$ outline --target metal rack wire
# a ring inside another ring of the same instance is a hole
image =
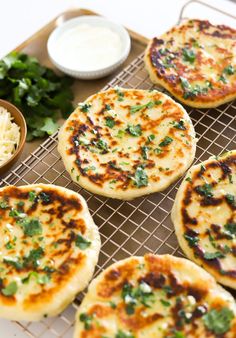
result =
[[[5,178],[0,181],[0,187],[11,184],[16,185],[30,184],[39,182],[56,184],[79,192],[85,197],[94,220],[100,231],[102,242],[102,247],[96,274],[112,263],[131,255],[142,255],[147,252],[160,253],[168,253],[181,256],[182,254],[179,248],[170,218],[170,213],[179,182],[175,183],[162,193],[157,193],[146,197],[138,198],[133,201],[127,202],[109,199],[94,195],[80,188],[77,184],[72,182],[64,167],[57,150],[57,133],[50,137],[32,154]],[[196,162],[204,160],[213,155],[236,148],[236,103],[235,101],[215,109],[200,110],[186,108],[194,124],[198,139]],[[59,317],[48,318],[38,323],[31,323],[13,322],[11,328],[13,333],[11,337],[15,336],[19,338],[28,336],[32,338],[72,338],[74,316],[82,295],[79,295],[75,301]],[[136,88],[149,89],[153,87],[144,68],[142,54],[125,69],[104,88],[106,89],[116,85],[128,88]],[[183,17],[183,10],[181,16]]]

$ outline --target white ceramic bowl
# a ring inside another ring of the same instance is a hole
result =
[[[47,47],[49,56],[52,62],[58,69],[67,74],[73,77],[83,79],[95,79],[103,77],[115,71],[127,58],[129,54],[131,45],[130,37],[126,29],[122,26],[99,16],[93,16],[89,15],[75,18],[67,21],[55,29],[51,34],[48,40]],[[112,64],[107,67],[103,68],[86,71],[79,69],[74,69],[64,65],[62,60],[58,56],[56,52],[56,47],[57,41],[62,34],[68,30],[72,29],[80,24],[85,24],[85,23],[90,25],[106,27],[119,34],[121,39],[122,47],[122,51],[116,61]]]

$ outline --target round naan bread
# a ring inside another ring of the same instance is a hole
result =
[[[209,272],[221,283],[236,289],[236,150],[226,153],[219,157],[212,157],[208,160],[191,168],[182,183],[178,191],[172,211],[172,220],[174,224],[177,237],[181,247],[185,253],[189,258],[205,268]]]
[[[98,93],[90,97],[75,110],[64,124],[59,133],[59,139],[58,150],[61,155],[66,168],[73,180],[89,191],[109,197],[118,199],[129,200],[139,196],[163,190],[183,174],[193,161],[196,146],[195,133],[191,120],[185,110],[168,96],[155,90],[153,91],[117,88]]]
[[[88,292],[77,311],[74,338],[153,338],[211,338],[216,337],[235,338],[236,326],[236,305],[232,296],[215,282],[213,277],[195,264],[185,259],[167,255],[154,256],[150,254],[143,257],[132,257],[118,262],[110,266],[95,279],[90,284]]]
[[[92,277],[100,249],[100,238],[98,230],[89,213],[86,202],[79,194],[64,188],[51,185],[37,184],[20,187],[8,186],[0,189],[0,317],[16,320],[25,320],[30,321],[39,320],[44,317],[58,315],[73,300],[77,293],[85,288]]]
[[[197,20],[189,20],[178,26],[174,27],[169,31],[161,36],[153,38],[150,42],[145,53],[145,64],[148,72],[153,83],[159,84],[165,88],[180,101],[190,106],[200,108],[215,107],[232,100],[236,98],[236,30],[226,26],[220,25],[213,25],[207,21]]]

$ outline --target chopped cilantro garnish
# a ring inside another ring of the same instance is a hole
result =
[[[138,303],[139,302],[145,306],[148,307],[150,306],[149,303],[152,299],[153,293],[151,287],[146,283],[145,282],[141,282],[137,288],[135,288],[130,284],[126,283],[123,287],[122,292],[122,297],[126,305],[126,313],[130,315],[134,313],[135,309],[135,307]]]
[[[39,248],[30,250],[29,255],[25,257],[24,258],[24,266],[26,266],[27,267],[32,265],[35,268],[39,266],[40,264],[39,259],[41,259],[43,257],[44,253],[44,251],[42,247],[37,247]]]
[[[23,267],[23,263],[19,261],[19,259],[18,258],[10,259],[5,258],[4,257],[3,262],[12,266],[17,270],[21,270]]]
[[[136,170],[133,178],[132,178],[134,181],[134,185],[135,185],[139,188],[145,186],[149,185],[148,184],[148,176],[144,169],[143,170],[143,166],[139,165]]]
[[[13,282],[9,283],[6,287],[1,290],[2,294],[6,296],[11,296],[15,294],[17,292],[18,288],[17,284],[14,280]]]
[[[34,202],[37,195],[35,191],[30,191],[29,194],[29,201]]]
[[[86,172],[87,172],[91,170],[96,170],[96,167],[94,166],[89,166],[82,169]]]
[[[228,66],[224,68],[223,73],[225,73],[229,75],[233,75],[235,72],[235,70],[232,65],[228,65]]]
[[[187,90],[185,89],[190,90],[191,88],[191,86],[187,79],[183,77],[180,77],[180,81],[181,83],[182,89]]]
[[[172,304],[168,301],[163,299],[160,299],[160,303],[161,302],[163,306],[168,307]]]
[[[202,186],[197,186],[195,190],[201,195],[204,195],[206,197],[213,197],[212,189],[212,185],[207,183]]]
[[[11,217],[20,219],[26,217],[26,214],[18,211],[19,210],[17,210],[13,208],[12,208],[9,213],[10,218]]]
[[[185,334],[184,334],[180,331],[176,331],[175,329],[174,336],[173,334],[172,338],[186,338]]]
[[[192,87],[186,78],[182,77],[180,77],[180,80],[181,86],[184,92],[183,98],[185,99],[197,97],[195,96],[199,95],[208,93],[209,87],[208,85],[204,87],[200,87],[199,85],[194,85],[196,86]]]
[[[173,291],[171,287],[172,286],[166,285],[165,284],[162,288],[162,289],[165,293],[169,295],[173,293]]]
[[[106,121],[105,124],[107,127],[112,128],[115,126],[115,123],[114,119],[110,117],[106,117],[105,120]]]
[[[106,141],[105,140],[99,139],[99,140],[95,142],[96,147],[106,152],[108,151],[108,146]]]
[[[115,336],[115,338],[134,338],[134,337],[131,333],[122,331],[123,330],[118,330],[118,331]]]
[[[127,130],[131,135],[136,137],[141,136],[142,132],[141,125],[139,124],[135,125],[129,125],[127,126]]]
[[[192,181],[191,177],[187,177],[185,180],[191,183]]]
[[[89,107],[90,109],[91,105],[90,103],[81,103],[80,102],[79,107],[81,111],[86,113],[89,112]]]
[[[219,251],[214,251],[216,252],[205,252],[204,254],[204,258],[208,260],[212,260],[218,258],[223,258],[225,257],[223,253]]]
[[[23,229],[24,234],[28,236],[32,237],[36,235],[41,235],[42,233],[42,226],[38,219],[32,219],[26,218],[20,223]]]
[[[226,231],[230,233],[232,235],[236,235],[236,223],[228,223],[224,225]]]
[[[192,63],[195,61],[196,57],[196,55],[194,51],[186,48],[183,48],[183,57],[184,61],[186,61]]]
[[[155,148],[154,151],[154,153],[158,155],[162,153],[164,151],[160,148]]]
[[[18,209],[19,208],[22,208],[24,205],[25,204],[24,201],[19,201],[17,204]]]
[[[141,153],[144,160],[147,160],[148,158],[148,153],[150,149],[150,147],[146,146],[142,146],[141,149]]]
[[[118,132],[118,135],[117,133],[116,137],[121,138],[124,136],[125,132],[125,131],[120,129]]]
[[[91,244],[91,242],[85,239],[82,235],[78,234],[75,240],[75,245],[81,249],[82,250],[84,250],[88,248]]]
[[[123,93],[119,87],[117,87],[116,90],[115,90],[118,97],[118,101],[123,101],[124,99],[124,91]]]
[[[105,104],[105,110],[109,111],[110,109],[111,111],[111,106],[109,104]]]
[[[197,237],[191,236],[186,233],[185,232],[184,237],[187,241],[190,247],[195,247],[199,241],[199,238]]]
[[[218,309],[213,309],[211,310],[203,316],[203,320],[206,327],[215,334],[220,335],[226,333],[230,328],[232,319],[235,317],[233,312],[232,310],[225,307],[226,308]]]
[[[225,196],[226,200],[230,205],[235,206],[236,206],[235,196],[230,194],[226,194]]]
[[[89,330],[91,328],[93,317],[93,315],[89,315],[85,313],[81,313],[79,319],[80,317],[80,321],[84,323],[84,326],[85,330]]]
[[[47,284],[50,280],[50,275],[46,274],[39,274],[35,271],[31,271],[28,275],[28,276],[22,279],[22,283],[24,283],[24,284],[29,282],[32,277],[34,277],[36,280],[38,284]]]
[[[164,147],[170,144],[173,140],[171,137],[168,136],[167,135],[159,145],[160,147]]]
[[[149,135],[147,138],[147,142],[146,143],[148,144],[152,142],[155,138],[155,135],[153,134]]]
[[[186,130],[186,127],[184,125],[184,120],[180,120],[179,122],[175,122],[174,124],[174,128],[182,130]]]
[[[9,241],[5,244],[6,249],[10,250],[14,248],[15,245],[16,244]]]
[[[219,78],[219,81],[223,82],[225,85],[228,81],[224,75],[223,73]]]
[[[114,309],[118,306],[112,301],[109,302],[111,308]]]
[[[8,208],[8,205],[6,201],[0,201],[0,209],[4,209]]]
[[[135,105],[130,107],[130,110],[131,114],[135,113],[143,109],[148,109],[152,108],[156,105],[159,105],[163,102],[161,101],[158,100],[154,101],[149,101],[148,103],[141,105]]]
[[[48,203],[46,202],[50,202],[50,195],[49,195],[46,193],[42,191],[43,192],[40,192],[39,196],[38,194],[39,197],[42,201]]]

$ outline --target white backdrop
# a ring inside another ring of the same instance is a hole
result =
[[[1,5],[0,20],[0,58],[7,53],[30,36],[57,15],[67,9],[75,7],[87,8],[91,9],[140,33],[145,36],[150,37],[163,32],[176,23],[180,10],[187,0],[93,0],[0,0]],[[204,0],[208,3],[221,8],[231,13],[236,15],[236,4],[228,0]],[[204,10],[200,5],[191,6],[191,15],[196,17],[217,19],[217,15],[210,11]],[[226,25],[229,22],[225,20]]]

